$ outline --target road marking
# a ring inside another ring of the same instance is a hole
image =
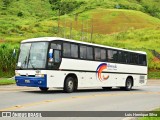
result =
[[[31,91],[36,90],[38,89],[25,88],[0,88],[0,92],[7,91],[17,91],[22,90],[20,91],[25,90],[33,90]]]
[[[36,102],[23,104],[21,105],[17,105],[2,109],[0,109],[0,111],[5,111],[16,110],[22,108],[35,106],[49,103],[64,101],[69,100],[84,99],[97,97],[112,96],[119,96],[124,95],[124,96],[128,95],[139,94],[160,94],[160,92],[127,92],[123,93],[109,93],[111,94],[107,93],[94,94],[90,95],[78,96],[73,96],[65,98],[56,99],[50,100],[45,100]]]

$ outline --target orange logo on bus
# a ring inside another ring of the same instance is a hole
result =
[[[102,73],[106,68],[107,70],[107,64],[105,63],[100,64],[97,68],[96,73],[96,75],[100,81],[104,81],[108,79],[109,77],[109,75],[106,76],[102,75]]]

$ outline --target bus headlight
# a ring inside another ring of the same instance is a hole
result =
[[[15,76],[20,76],[20,73],[15,73]]]
[[[44,74],[35,74],[35,77],[44,77]]]

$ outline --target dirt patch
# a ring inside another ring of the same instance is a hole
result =
[[[1,39],[0,38],[0,43],[5,43],[5,40]]]
[[[156,57],[154,57],[153,60],[153,62],[160,62],[160,59]]]
[[[96,11],[91,14],[92,18],[93,19],[83,20],[83,21],[78,19],[74,20],[68,19],[64,20],[60,20],[60,25],[66,27],[70,28],[72,25],[72,28],[76,30],[85,32],[89,32],[93,31],[93,33],[106,34],[111,34],[119,32],[122,32],[132,28],[133,29],[139,29],[149,27],[153,27],[154,25],[149,21],[144,19],[144,18],[139,15],[122,11],[111,11],[106,10],[102,11]]]
[[[160,80],[148,80],[147,83],[148,86],[160,86]]]

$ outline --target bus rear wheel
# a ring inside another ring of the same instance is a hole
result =
[[[73,77],[67,77],[64,84],[64,89],[63,87],[64,91],[64,92],[68,93],[72,93],[75,89],[75,82]]]
[[[129,91],[132,89],[133,83],[132,79],[131,78],[127,78],[124,90]]]
[[[111,90],[113,88],[111,87],[102,87],[104,91],[105,90]]]
[[[39,87],[40,90],[44,92],[48,91],[49,88],[45,87]]]

